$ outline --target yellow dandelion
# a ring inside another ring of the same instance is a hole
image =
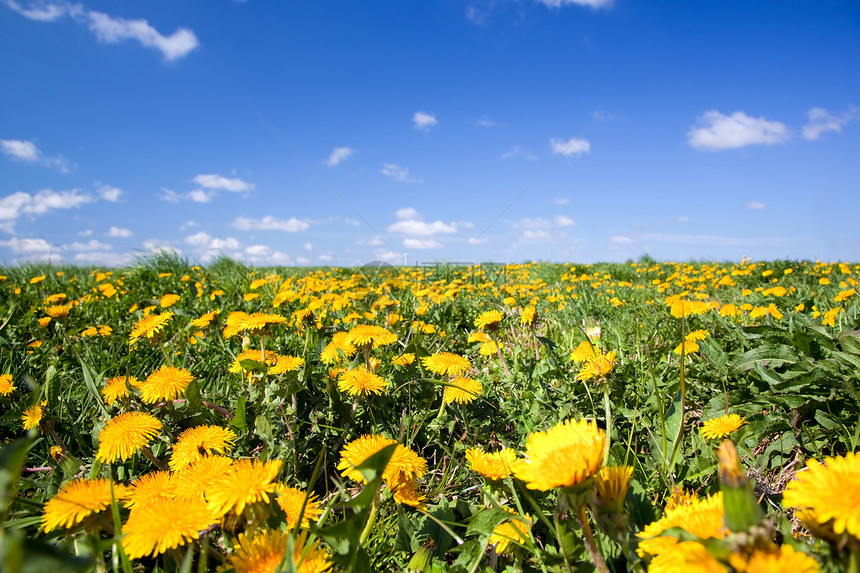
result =
[[[392,364],[396,365],[405,366],[410,365],[414,362],[416,358],[415,354],[411,353],[405,353],[392,359]]]
[[[47,328],[50,323],[52,319],[51,317],[42,317],[37,319],[39,324],[39,328],[43,329]]]
[[[217,453],[222,454],[233,446],[236,436],[234,432],[228,429],[210,425],[204,425],[187,429],[180,434],[173,449],[169,463],[171,470],[178,471],[199,460],[206,454]]]
[[[726,568],[700,543],[693,541],[686,541],[680,543],[676,543],[653,559],[648,568],[649,573],[726,573]]]
[[[338,389],[343,392],[346,392],[353,396],[376,394],[382,394],[388,386],[388,382],[380,376],[363,368],[347,370],[341,374],[338,384]]]
[[[243,365],[242,363],[246,361],[250,361],[260,365],[259,368],[264,369],[266,365],[275,365],[277,361],[277,356],[274,352],[266,351],[264,355],[259,349],[248,348],[240,352],[233,361],[228,370],[233,373],[240,373],[247,370],[254,370],[258,366]]]
[[[511,475],[512,469],[517,459],[516,453],[511,449],[504,449],[497,452],[488,453],[479,448],[469,448],[466,452],[466,458],[472,470],[491,480],[501,480],[506,478]]]
[[[13,378],[11,374],[2,374],[0,377],[0,395],[6,396],[12,393],[15,389],[14,382]]]
[[[685,336],[685,340],[690,341],[702,341],[706,339],[711,334],[706,330],[698,329],[690,332]]]
[[[52,305],[45,308],[45,311],[48,316],[57,320],[61,320],[67,318],[72,307],[71,303],[66,304],[62,304]]]
[[[416,508],[420,510],[424,510],[427,497],[418,490],[417,480],[411,479],[401,482],[387,483],[389,488],[393,493],[393,497],[396,503]]]
[[[279,473],[282,464],[281,460],[271,460],[265,463],[259,460],[243,459],[234,463],[226,473],[214,483],[208,493],[209,507],[213,514],[221,516],[232,510],[238,515],[244,511],[245,507],[259,501],[269,503],[269,495],[275,491],[277,485],[274,481]]]
[[[152,415],[144,412],[127,412],[114,417],[108,422],[99,434],[99,447],[95,458],[100,461],[110,463],[118,460],[123,461],[129,458],[140,449],[148,444],[152,439],[162,428],[162,423]]]
[[[781,573],[785,572],[796,573],[817,573],[821,569],[816,560],[802,552],[797,551],[789,545],[785,544],[778,548],[774,547],[765,549],[757,548],[751,553],[747,559],[742,558],[736,569],[758,573]]]
[[[856,539],[860,539],[860,454],[850,452],[844,457],[826,457],[823,464],[815,460],[808,460],[806,469],[798,472],[788,485],[783,495],[783,502],[786,507],[809,508],[819,524],[824,525],[838,535],[842,535],[846,531]]]
[[[200,329],[205,328],[212,324],[212,323],[220,312],[217,308],[215,311],[209,312],[204,314],[200,317],[192,321],[191,324],[193,326]]]
[[[268,573],[277,569],[284,559],[288,542],[289,534],[279,530],[266,530],[261,532],[257,532],[250,536],[239,534],[235,544],[235,552],[230,556],[229,566],[238,573]],[[293,564],[297,573],[322,573],[329,570],[332,566],[330,558],[325,550],[319,547],[318,541],[308,542],[306,532],[301,532],[294,541]]]
[[[528,488],[546,491],[556,487],[570,487],[578,485],[595,475],[602,465],[606,438],[604,431],[598,427],[594,421],[582,420],[567,420],[545,431],[529,435],[526,444],[526,459],[518,461],[513,468],[515,476],[526,483]]]
[[[341,361],[341,353],[348,358],[352,356],[356,353],[356,348],[349,341],[349,332],[336,332],[332,337],[332,339],[323,350],[321,353],[321,359],[328,365]]]
[[[168,498],[174,498],[173,474],[167,471],[157,471],[148,473],[140,477],[132,483],[128,491],[128,497],[125,505],[130,508],[148,505],[158,500]]]
[[[140,386],[142,400],[147,403],[154,403],[165,401],[173,400],[183,395],[189,383],[194,380],[193,375],[187,370],[180,368],[166,366],[162,366],[148,377]]]
[[[537,313],[535,306],[527,306],[521,310],[520,317],[520,322],[522,325],[531,326],[534,324]]]
[[[129,393],[127,382],[129,377],[123,376],[116,377],[105,380],[105,386],[101,391],[106,403],[111,406],[118,400],[128,397]]]
[[[29,280],[29,284],[36,284],[40,283],[45,280],[46,277],[47,276],[44,275],[40,276],[33,277]]]
[[[226,320],[226,325],[222,333],[223,338],[229,338],[239,333],[241,325],[249,315],[247,313],[240,311],[234,311],[229,314]]]
[[[176,294],[164,294],[160,299],[159,303],[162,308],[167,308],[174,305],[180,300],[181,300],[181,296]]]
[[[304,365],[305,361],[304,358],[286,355],[279,355],[276,360],[276,364],[270,368],[268,373],[271,375],[280,375],[285,374],[288,372],[296,371]]]
[[[577,375],[578,379],[583,381],[595,378],[600,379],[606,377],[614,368],[616,364],[616,352],[612,351],[605,354],[600,354],[592,358],[587,359],[584,365],[579,371]]]
[[[693,340],[685,340],[672,351],[676,354],[681,355],[682,353],[686,356],[699,351],[699,346],[697,342]]]
[[[641,540],[637,551],[642,555],[646,554],[658,555],[672,548],[678,544],[678,539],[674,537],[661,535],[667,530],[674,527],[678,527],[701,539],[722,539],[728,532],[723,522],[724,509],[722,491],[703,499],[699,499],[668,509],[663,517],[645,527],[640,534]]]
[[[572,362],[581,363],[596,357],[600,353],[599,349],[594,346],[591,341],[587,340],[581,342],[571,354],[570,359]]]
[[[470,335],[467,341],[468,343],[479,342],[485,343],[487,342],[491,342],[491,340],[487,334],[481,331],[477,331],[470,334]]]
[[[24,430],[28,430],[39,427],[41,421],[44,416],[45,412],[44,406],[46,405],[46,401],[41,402],[41,403],[28,407],[23,413],[21,417]]]
[[[705,314],[711,310],[710,304],[704,301],[694,301],[679,299],[674,299],[669,303],[672,316],[678,318],[686,317],[692,315]]]
[[[741,427],[745,423],[745,419],[737,414],[729,414],[708,420],[704,422],[700,431],[703,438],[710,439],[721,438],[727,436]]]
[[[529,539],[534,520],[528,516],[523,516],[506,507],[502,507],[513,515],[511,518],[498,526],[493,531],[489,540],[489,544],[497,544],[496,551],[501,554],[508,554],[512,552],[515,547],[525,544]]]
[[[316,495],[312,493],[309,495],[303,490],[280,484],[274,489],[277,494],[277,503],[286,515],[288,527],[293,528],[298,524],[300,514],[302,515],[301,528],[308,528],[311,521],[316,522],[323,510],[319,506],[319,500]],[[301,510],[304,505],[304,511]]]
[[[505,315],[501,311],[495,310],[490,310],[481,313],[474,321],[474,326],[480,330],[494,331],[498,329]]]
[[[477,380],[457,377],[451,380],[450,385],[445,387],[443,397],[443,401],[447,404],[455,402],[464,404],[472,402],[482,395],[482,384]]]
[[[468,360],[460,355],[448,352],[441,352],[436,354],[422,358],[422,362],[425,368],[436,374],[444,376],[456,376],[463,375],[471,369],[471,365]]]
[[[135,323],[130,335],[130,343],[135,344],[141,339],[145,339],[149,341],[157,340],[166,326],[175,315],[172,311],[159,314],[151,313]]]
[[[175,497],[186,499],[203,499],[207,497],[215,481],[226,473],[233,464],[232,459],[219,455],[205,455],[198,460],[190,464],[176,473],[174,477],[173,484]]]
[[[218,521],[204,503],[194,500],[175,498],[162,498],[133,508],[123,528],[124,535],[122,541],[123,549],[130,559],[138,559],[147,555],[155,556],[199,538],[200,531],[206,530],[209,526]]]
[[[347,332],[346,342],[358,348],[372,345],[373,348],[377,348],[391,344],[397,341],[397,335],[382,327],[373,325],[357,325]]]
[[[255,313],[245,316],[238,326],[238,332],[246,332],[259,334],[273,326],[283,324],[287,322],[286,318],[276,314]]]
[[[597,498],[601,505],[607,508],[614,513],[622,513],[624,503],[633,469],[631,466],[611,466],[609,467],[602,467],[596,475],[595,486],[596,484]]]
[[[89,480],[81,478],[68,483],[62,487],[45,505],[41,525],[44,531],[51,531],[59,527],[68,528],[73,527],[89,516],[102,511],[111,505],[113,499],[119,501],[128,498],[128,488],[119,484],[113,484],[108,480],[102,478]]]
[[[337,466],[343,476],[358,482],[365,483],[363,475],[356,468],[373,455],[377,453],[387,446],[398,443],[396,441],[379,435],[364,435],[344,446],[341,452],[341,460]]]

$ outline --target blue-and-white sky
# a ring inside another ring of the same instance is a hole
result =
[[[646,255],[663,260],[815,259],[857,261],[860,251],[860,2],[847,1],[453,0],[298,2],[207,0],[46,1],[0,0],[0,260],[8,265],[32,259],[105,266],[125,264],[156,249],[171,248],[201,264],[221,254],[257,265],[356,265],[379,259],[397,264],[421,262],[624,261]]]

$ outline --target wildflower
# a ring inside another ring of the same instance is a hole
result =
[[[685,340],[690,341],[702,341],[706,339],[710,334],[707,330],[697,329],[699,330],[694,330],[690,332],[685,336]]]
[[[537,314],[535,306],[527,306],[521,310],[520,317],[520,324],[527,326],[532,326],[534,323]]]
[[[49,450],[50,455],[57,461],[60,461],[65,455],[63,447],[59,445],[52,445]]]
[[[133,508],[123,528],[122,546],[129,558],[136,559],[149,555],[154,556],[183,545],[199,538],[199,532],[206,529],[217,521],[205,504],[194,500],[174,498],[162,498],[148,504],[143,504]]]
[[[156,403],[162,401],[173,400],[183,395],[189,383],[195,379],[189,371],[181,368],[162,366],[148,377],[140,386],[143,401],[147,403]]]
[[[489,310],[480,314],[474,322],[475,327],[483,330],[492,331],[498,330],[500,324],[504,317],[504,315],[501,311],[495,310]]]
[[[277,361],[277,355],[267,350],[264,354],[261,350],[248,348],[239,353],[234,360],[228,370],[233,373],[239,373],[245,370],[254,370],[258,367],[249,365],[243,366],[243,362],[250,361],[258,365],[261,370],[265,371],[267,365],[275,365]]]
[[[181,296],[176,294],[164,294],[160,299],[159,303],[162,308],[167,308],[177,303],[181,298]]]
[[[827,326],[835,327],[836,318],[840,313],[845,311],[842,307],[837,307],[832,309],[825,312],[824,317],[822,321],[822,325]]]
[[[534,522],[529,516],[523,516],[506,507],[502,507],[513,515],[511,518],[498,526],[493,531],[489,540],[489,544],[497,543],[496,551],[501,554],[508,554],[512,552],[514,546],[521,545],[527,541]]]
[[[238,515],[242,513],[246,506],[259,501],[269,502],[269,494],[274,492],[277,485],[274,481],[281,468],[282,462],[278,460],[272,460],[264,462],[258,460],[242,459],[233,464],[226,474],[216,480],[208,493],[209,508],[216,516],[222,516],[232,510]]]
[[[607,467],[602,467],[596,475],[596,484],[597,498],[602,505],[609,508],[613,513],[622,513],[624,502],[628,488],[633,469],[631,466],[611,466]]]
[[[372,346],[374,348],[391,344],[397,341],[397,335],[382,327],[371,325],[357,325],[350,330],[345,338],[345,342],[358,348]]]
[[[693,340],[685,340],[672,351],[676,354],[681,355],[681,354],[688,355],[699,351],[699,346],[697,342]]]
[[[286,323],[287,319],[284,317],[276,314],[256,313],[245,316],[238,326],[238,332],[246,332],[259,334],[263,332],[267,329],[272,326]]]
[[[597,427],[594,421],[580,420],[567,420],[545,431],[529,435],[526,444],[526,459],[518,461],[513,468],[514,476],[525,482],[528,488],[546,491],[556,487],[572,487],[581,484],[596,474],[602,465],[606,438],[604,431]]]
[[[808,460],[806,469],[797,473],[784,492],[783,503],[787,507],[807,508],[812,511],[806,515],[840,536],[845,532],[860,540],[860,454],[851,451],[844,457],[826,457],[823,464],[815,460]]]
[[[127,501],[125,505],[130,508],[148,505],[160,499],[168,499],[174,497],[173,475],[167,471],[157,471],[148,473],[140,477],[132,483],[129,489]]]
[[[416,356],[412,353],[405,353],[392,359],[392,364],[405,366],[410,365],[415,361]]]
[[[667,509],[665,515],[657,521],[653,522],[645,527],[640,535],[643,539],[639,544],[640,557],[646,553],[658,555],[679,544],[678,539],[674,537],[662,535],[665,531],[674,527],[678,527],[701,539],[722,539],[728,532],[723,522],[724,512],[722,491],[703,499],[699,499]]]
[[[741,427],[745,423],[745,419],[737,414],[728,414],[705,421],[700,431],[703,438],[710,439],[721,438],[727,436]]]
[[[42,317],[37,319],[40,328],[43,329],[47,328],[50,323],[52,319],[51,317]]]
[[[345,332],[336,332],[332,337],[332,339],[323,350],[321,353],[321,358],[325,363],[330,365],[341,360],[340,353],[348,358],[352,356],[356,353],[356,348],[349,340],[349,333]]]
[[[199,318],[192,321],[191,325],[197,328],[204,328],[208,326],[213,322],[215,318],[221,311],[217,310],[210,312],[204,314]]]
[[[387,483],[388,487],[392,491],[395,502],[402,505],[407,505],[422,510],[425,508],[426,496],[419,492],[416,479],[410,479],[401,482]]]
[[[757,548],[750,554],[748,558],[738,563],[735,569],[759,573],[780,573],[784,572],[799,573],[817,573],[820,569],[818,563],[811,557],[796,550],[787,543],[778,548],[774,547],[763,549]]]
[[[502,351],[504,347],[501,343],[493,341],[483,342],[479,348],[479,353],[483,356],[495,356],[498,352]]]
[[[511,470],[517,460],[516,453],[511,449],[504,449],[497,452],[489,453],[485,452],[479,448],[469,448],[466,452],[466,458],[472,470],[491,480],[501,480],[506,478],[511,475]]]
[[[726,569],[702,544],[694,541],[687,541],[679,543],[674,543],[665,551],[661,553],[650,562],[648,573],[680,573],[685,572],[694,573],[725,573]]]
[[[570,359],[573,362],[582,363],[597,356],[600,350],[595,347],[590,340],[585,340],[578,345],[571,354]]]
[[[342,373],[338,385],[338,389],[343,392],[346,392],[353,396],[375,394],[382,394],[388,386],[388,382],[377,374],[371,372],[364,368],[352,369]]]
[[[129,458],[137,451],[148,444],[151,440],[162,428],[162,423],[152,415],[144,412],[127,412],[114,417],[105,426],[99,434],[99,447],[95,458],[104,462],[124,461]]]
[[[44,401],[27,408],[22,415],[23,428],[26,430],[39,427],[41,421],[45,414],[44,407],[48,402]]]
[[[12,393],[15,389],[14,382],[13,378],[11,374],[2,374],[0,377],[0,395],[6,396]]]
[[[52,305],[45,308],[45,311],[48,316],[53,318],[59,320],[67,318],[70,311],[72,307],[71,303],[67,304],[62,304]]]
[[[223,338],[229,338],[239,333],[240,332],[240,328],[244,320],[249,316],[247,313],[240,311],[235,311],[230,313],[226,320],[226,325],[222,333]]]
[[[130,336],[130,344],[136,344],[139,339],[143,338],[151,342],[159,338],[164,328],[174,315],[173,311],[169,311],[161,314],[150,314],[135,323]]]
[[[233,464],[232,459],[219,455],[205,455],[176,473],[173,482],[175,497],[186,499],[204,499],[208,494],[215,480],[223,476]]]
[[[700,301],[694,301],[679,299],[677,298],[667,302],[670,306],[671,313],[673,317],[680,318],[692,315],[697,315],[707,313],[712,309],[708,302]]]
[[[239,534],[235,546],[235,551],[230,558],[229,566],[238,573],[251,573],[275,571],[283,561],[286,554],[289,534],[279,530],[267,530],[248,536],[243,533]],[[306,532],[301,532],[294,541],[293,564],[297,573],[322,573],[331,569],[331,562],[327,553],[319,547],[319,543],[315,541],[309,544]]]
[[[69,528],[81,522],[88,516],[102,511],[112,504],[112,500],[121,501],[129,495],[126,487],[118,484],[113,484],[108,480],[99,478],[91,480],[81,478],[68,483],[61,488],[44,506],[44,514],[41,521],[42,529],[47,532],[60,527]]]
[[[373,455],[390,445],[397,444],[394,452],[383,473],[383,478],[388,484],[399,483],[422,477],[427,472],[427,462],[415,452],[391,439],[378,435],[364,435],[344,446],[341,452],[341,460],[337,467],[343,476],[362,483],[366,483],[363,476],[356,468]]]
[[[101,392],[107,404],[112,406],[117,400],[128,397],[129,393],[127,383],[131,377],[122,376],[106,379],[105,386]]]
[[[450,385],[445,387],[443,397],[443,401],[447,404],[455,402],[463,404],[471,403],[482,394],[482,384],[477,380],[459,377],[451,380]]]
[[[441,375],[457,376],[464,374],[470,370],[471,366],[470,362],[465,358],[457,354],[446,352],[442,352],[422,358],[422,362],[425,368],[436,374]]]
[[[46,276],[42,275],[43,276],[38,276],[30,278],[29,284],[36,284],[40,283],[45,280]]]
[[[305,362],[304,358],[286,355],[279,355],[276,360],[276,364],[270,368],[268,373],[271,375],[279,375],[298,370]]]
[[[319,506],[319,500],[315,494],[311,493],[308,496],[305,491],[281,484],[276,486],[277,502],[286,515],[288,527],[293,528],[298,524],[300,514],[302,515],[301,528],[308,528],[311,520],[316,521],[322,513],[322,509]],[[304,504],[304,512],[301,511]]]
[[[736,305],[732,304],[728,304],[721,306],[719,310],[719,314],[724,317],[733,317],[738,315],[738,309]]]
[[[171,470],[178,471],[199,460],[206,454],[216,453],[223,454],[229,448],[233,446],[236,436],[234,432],[228,429],[210,425],[203,425],[185,430],[179,435],[173,449],[169,463]]]
[[[615,359],[616,355],[615,350],[605,354],[599,354],[592,358],[587,359],[584,365],[579,371],[577,375],[578,379],[583,381],[595,378],[603,378],[609,374],[614,368],[616,363]]]

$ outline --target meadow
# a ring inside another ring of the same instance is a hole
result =
[[[857,292],[860,264],[800,261],[658,262],[646,258],[622,264],[547,264],[356,268],[252,268],[222,257],[201,268],[174,256],[157,255],[116,270],[30,264],[0,269],[0,569],[11,572],[132,571],[403,571],[449,572],[698,571],[860,571],[860,405],[860,327]]]

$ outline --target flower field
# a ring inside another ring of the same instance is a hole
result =
[[[685,571],[860,571],[860,330],[857,264],[788,261],[712,263],[545,264],[327,269],[259,269],[221,258],[202,269],[172,256],[156,256],[122,269],[31,266],[0,268],[0,571],[239,571],[454,571]]]

